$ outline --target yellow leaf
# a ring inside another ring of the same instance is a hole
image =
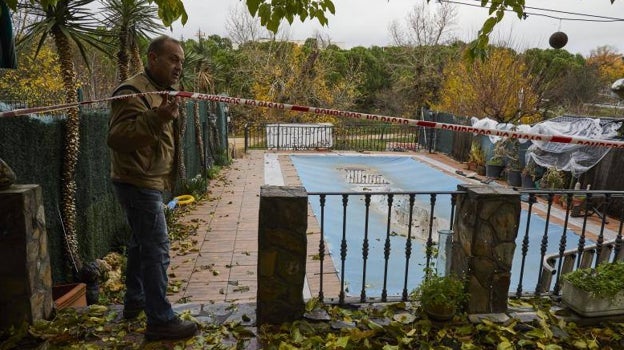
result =
[[[507,340],[504,341],[499,343],[497,347],[497,350],[513,350],[514,348],[514,346]]]

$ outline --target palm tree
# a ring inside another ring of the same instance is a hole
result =
[[[215,65],[212,59],[212,55],[208,41],[204,38],[204,34],[200,31],[197,32],[198,41],[191,40],[187,41],[186,46],[187,52],[185,65],[189,79],[189,85],[193,86],[195,92],[207,92],[211,94],[215,94],[215,77],[213,73],[218,69]],[[194,122],[197,144],[200,156],[200,163],[204,166],[206,161],[203,149],[203,140],[201,130],[201,126],[199,105],[199,101],[194,101]]]
[[[27,1],[21,4],[21,9],[38,18],[26,28],[24,37],[18,43],[18,47],[37,41],[37,54],[49,36],[53,39],[58,54],[65,91],[65,101],[69,104],[78,102],[76,73],[72,58],[76,48],[88,65],[86,45],[108,52],[101,41],[102,33],[97,28],[99,23],[85,6],[91,4],[94,0],[59,0],[53,4],[42,2],[31,2]],[[79,136],[79,109],[75,107],[68,110],[66,121],[64,159],[62,172],[61,209],[68,252],[75,261],[77,270],[82,265],[78,249],[76,226],[76,190],[75,171],[78,158],[80,141]]]
[[[151,5],[149,0],[104,0],[104,8],[105,22],[109,28],[111,28],[118,41],[118,50],[117,55],[119,75],[120,82],[126,80],[130,75],[143,69],[139,44],[140,40],[149,38],[151,36],[160,34],[165,27],[161,23],[157,21],[158,17],[157,8]],[[130,62],[132,62],[132,72],[130,69]]]

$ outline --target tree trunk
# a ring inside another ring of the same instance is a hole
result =
[[[130,41],[130,47],[131,69],[131,73],[134,74],[138,73],[144,70],[143,62],[141,56],[141,52],[136,38],[132,38]]]
[[[119,81],[120,83],[128,79],[129,75],[129,60],[127,47],[128,43],[128,37],[127,30],[124,30],[124,28],[121,28],[119,38],[119,50],[117,53],[118,64],[119,74]]]
[[[194,102],[194,121],[195,131],[196,143],[198,150],[200,158],[200,163],[203,169],[205,164],[205,157],[204,157],[202,132],[200,116],[200,102],[196,100]]]
[[[63,224],[65,233],[65,239],[70,257],[76,264],[78,271],[82,265],[79,253],[76,228],[76,186],[75,175],[78,158],[80,141],[79,128],[79,111],[77,106],[67,110],[67,117],[65,131],[65,144],[62,177],[61,199],[62,203],[61,207]],[[67,38],[56,26],[52,31],[60,62],[62,75],[65,87],[66,99],[66,103],[78,103],[76,87],[76,78],[75,71],[72,59],[71,47]]]

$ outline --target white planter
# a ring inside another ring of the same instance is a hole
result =
[[[578,314],[585,317],[591,317],[608,316],[624,314],[624,290],[620,291],[614,298],[600,298],[590,295],[590,293],[582,290],[563,280],[561,296],[562,295],[562,302],[565,304]]]

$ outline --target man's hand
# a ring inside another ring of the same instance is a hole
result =
[[[162,121],[167,122],[178,118],[179,114],[179,109],[180,97],[172,97],[165,93],[162,97],[162,101],[160,105],[156,110],[158,115]]]

